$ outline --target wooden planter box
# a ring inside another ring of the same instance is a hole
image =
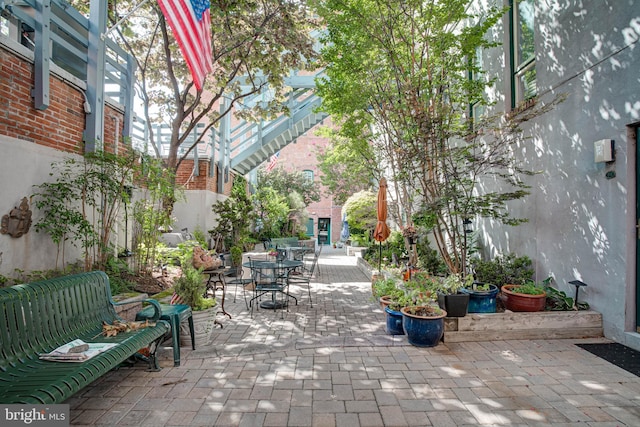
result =
[[[471,313],[464,317],[456,318],[446,318],[444,340],[450,342],[484,341],[507,340],[594,338],[603,336],[602,314],[586,309],[585,311],[553,311],[531,312],[477,313]]]

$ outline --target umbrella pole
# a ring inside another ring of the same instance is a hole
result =
[[[380,272],[381,270],[381,254],[382,250],[381,247],[382,243],[380,240],[379,245],[379,267],[378,271]]]

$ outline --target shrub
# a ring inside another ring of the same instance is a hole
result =
[[[473,268],[475,273],[475,279],[480,282],[493,284],[499,287],[505,284],[513,284],[522,285],[532,280],[534,273],[531,259],[526,256],[517,257],[514,253],[506,255],[499,255],[491,260],[485,261],[478,259],[472,261]]]
[[[397,283],[396,279],[392,278],[387,278],[383,279],[380,279],[373,283],[373,297],[376,299],[386,295],[391,295],[395,293],[398,289],[397,287]]]

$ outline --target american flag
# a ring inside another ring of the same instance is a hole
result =
[[[267,172],[271,171],[276,165],[280,153],[279,151],[277,152],[271,156],[270,161],[267,166],[266,169]]]
[[[212,70],[211,20],[209,8],[210,4],[209,0],[158,0],[159,5],[176,39],[192,75],[195,86],[198,90],[202,89],[206,74]]]
[[[170,305],[177,305],[182,304],[184,303],[182,298],[176,293],[174,292],[172,296],[170,301]]]

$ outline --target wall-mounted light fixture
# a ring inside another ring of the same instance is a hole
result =
[[[602,139],[594,142],[594,162],[597,163],[607,162],[611,162],[615,161],[615,148],[613,139]]]
[[[472,221],[469,219],[467,218],[463,220],[463,224],[464,232],[467,233],[471,233],[473,232],[471,224],[472,224]]]

